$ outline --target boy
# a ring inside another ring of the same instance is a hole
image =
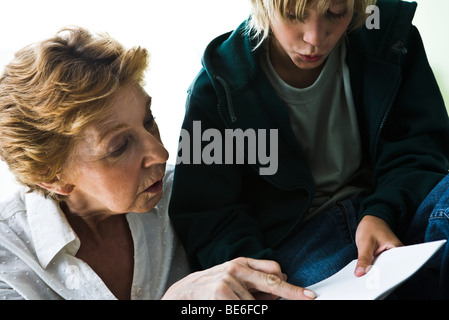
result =
[[[449,127],[446,109],[430,67],[417,29],[410,25],[417,5],[396,0],[363,1],[345,0],[251,0],[252,14],[237,30],[213,40],[205,51],[202,70],[190,88],[183,130],[191,134],[199,120],[203,132],[211,127],[225,134],[226,130],[276,130],[279,138],[273,142],[278,154],[277,171],[270,175],[259,175],[263,162],[239,164],[228,160],[225,147],[222,160],[211,164],[189,164],[178,160],[170,209],[170,215],[183,241],[190,258],[198,267],[205,268],[238,256],[275,259],[280,263],[290,282],[302,286],[308,286],[333,274],[353,259],[358,258],[355,276],[364,275],[374,256],[393,247],[402,245],[408,225],[420,203],[449,170]],[[365,27],[367,7],[377,5],[381,18],[380,29]]]

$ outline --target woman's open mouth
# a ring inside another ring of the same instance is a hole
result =
[[[153,184],[143,191],[145,193],[157,193],[161,191],[162,189],[163,184],[161,179]]]

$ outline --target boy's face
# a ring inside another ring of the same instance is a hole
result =
[[[353,17],[352,10],[348,8],[346,0],[335,0],[331,4],[327,12],[323,14],[319,14],[314,4],[305,10],[305,16],[303,21],[298,21],[293,8],[287,13],[290,19],[286,21],[279,16],[275,17],[271,22],[271,27],[274,37],[275,52],[281,55],[285,59],[290,59],[299,69],[314,69],[320,67],[326,60],[330,53],[338,43],[347,29]]]

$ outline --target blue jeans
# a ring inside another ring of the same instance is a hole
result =
[[[361,199],[342,201],[333,208],[315,217],[300,227],[292,238],[290,239],[277,250],[277,260],[288,277],[287,281],[298,286],[306,287],[331,276],[357,257],[357,250],[354,238],[358,220],[358,215]],[[422,203],[411,222],[407,234],[401,241],[406,245],[445,239],[449,239],[449,175],[442,180]],[[447,243],[412,277],[397,289],[390,299],[449,299],[449,244]]]
[[[279,248],[277,250],[277,260],[283,270],[287,275],[287,282],[304,287],[314,284],[334,274],[353,260],[357,258],[357,249],[355,243],[354,237],[357,226],[359,206],[362,199],[356,199],[354,200],[346,200],[339,203],[333,208],[318,215],[309,220],[305,223],[296,231],[294,236]]]
[[[409,228],[406,240],[407,244],[411,244],[423,242],[428,242],[445,239],[449,241],[449,174],[438,184],[422,203],[417,212]],[[399,297],[410,299],[449,299],[449,243],[445,244],[424,266],[420,271],[396,291]]]

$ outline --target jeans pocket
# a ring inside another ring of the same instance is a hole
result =
[[[343,201],[338,205],[316,216],[300,227],[295,235],[286,243],[277,249],[277,259],[284,271],[288,276],[289,282],[296,285],[305,286],[313,284],[326,278],[338,271],[351,261],[357,257],[357,249],[353,240],[357,223],[357,219],[358,205],[353,205],[353,200],[348,201]]]
[[[429,224],[426,231],[425,242],[445,239],[449,239],[449,212],[446,210],[437,210],[432,212],[429,218]]]
[[[426,284],[429,289],[428,291],[431,296],[435,295],[435,299],[449,299],[449,245],[447,242],[431,259],[426,265],[425,272]],[[438,240],[449,239],[449,210],[434,210],[429,217],[429,223],[425,237],[425,242],[436,241]]]
[[[348,241],[355,243],[355,234],[358,224],[358,216],[360,205],[364,198],[356,198],[358,199],[345,200],[337,203],[336,206],[340,209],[337,213],[337,217],[340,221],[339,225],[343,228],[342,232],[347,234]]]

